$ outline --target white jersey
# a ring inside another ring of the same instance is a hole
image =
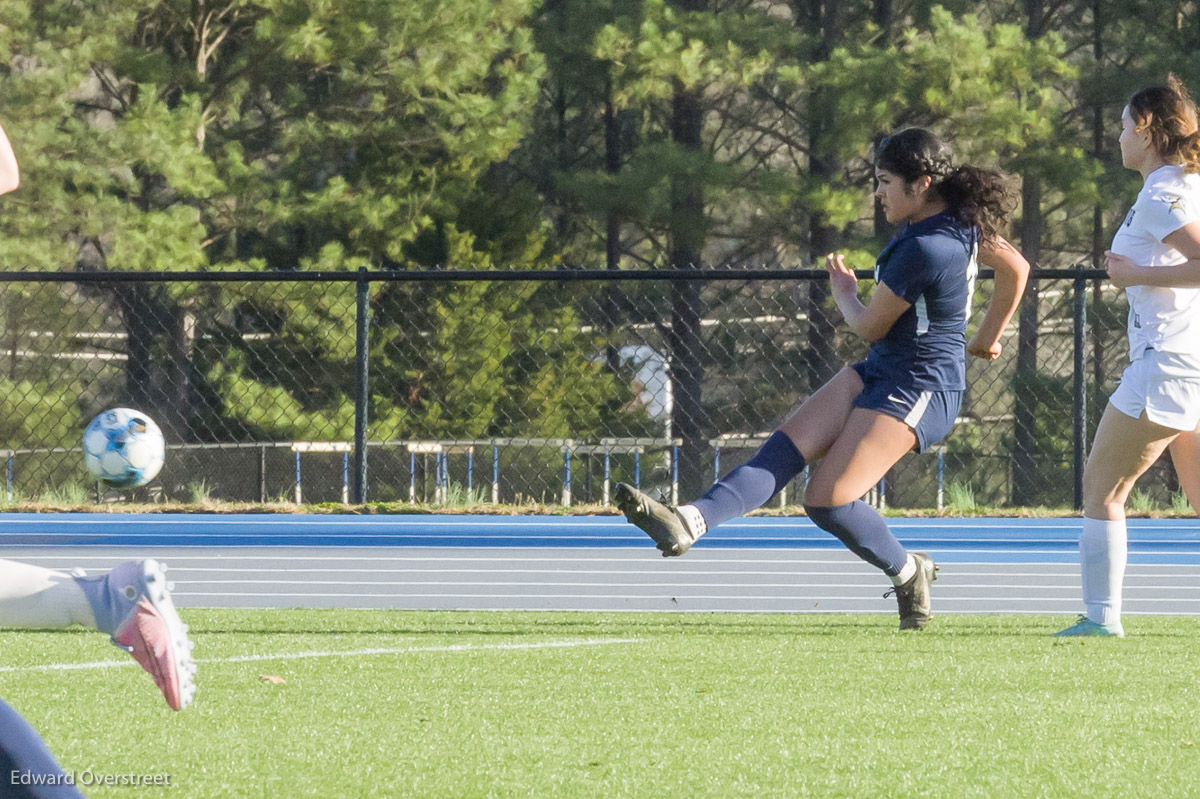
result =
[[[1148,267],[1175,265],[1188,260],[1181,253],[1163,242],[1165,237],[1191,222],[1200,220],[1200,175],[1186,173],[1181,165],[1166,165],[1151,173],[1113,241],[1111,251],[1131,258],[1136,265]],[[1200,289],[1135,286],[1125,288],[1129,305],[1128,333],[1131,360],[1136,360],[1146,349],[1200,356]]]

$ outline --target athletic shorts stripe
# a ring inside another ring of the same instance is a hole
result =
[[[864,387],[853,403],[854,407],[871,410],[891,416],[900,420],[913,430],[918,442],[917,451],[924,452],[941,441],[950,431],[957,417],[964,391],[958,390],[923,390],[899,385],[885,377],[870,374],[863,362],[851,366],[863,381]]]
[[[928,408],[933,395],[932,391],[922,391],[917,401],[913,406],[912,409],[903,420],[909,427],[915,429]]]

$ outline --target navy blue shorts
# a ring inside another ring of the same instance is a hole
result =
[[[960,390],[925,390],[900,386],[890,379],[868,374],[865,364],[860,362],[851,366],[864,382],[864,388],[854,401],[853,406],[876,411],[901,420],[915,432],[918,443],[917,451],[922,452],[939,443],[952,429],[959,410],[964,392]]]

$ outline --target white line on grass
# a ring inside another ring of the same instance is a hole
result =
[[[449,652],[550,649],[637,643],[638,639],[589,639],[540,643],[472,644],[395,648],[374,648],[344,651],[322,651],[238,656],[225,658],[202,658],[195,661],[201,664],[236,663],[281,660],[402,654],[436,652]],[[129,660],[117,660],[67,664],[46,664],[31,666],[12,666],[0,667],[0,673],[82,670],[134,666],[136,662]]]

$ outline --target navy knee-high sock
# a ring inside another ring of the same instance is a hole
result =
[[[881,569],[890,577],[898,575],[906,563],[907,551],[891,532],[883,518],[877,511],[861,500],[847,504],[829,507],[805,505],[806,512],[816,525],[838,538],[845,546],[862,559]]]
[[[805,460],[787,435],[777,430],[748,462],[733,470],[716,483],[699,499],[692,503],[700,512],[708,529],[761,506],[805,468]]]

